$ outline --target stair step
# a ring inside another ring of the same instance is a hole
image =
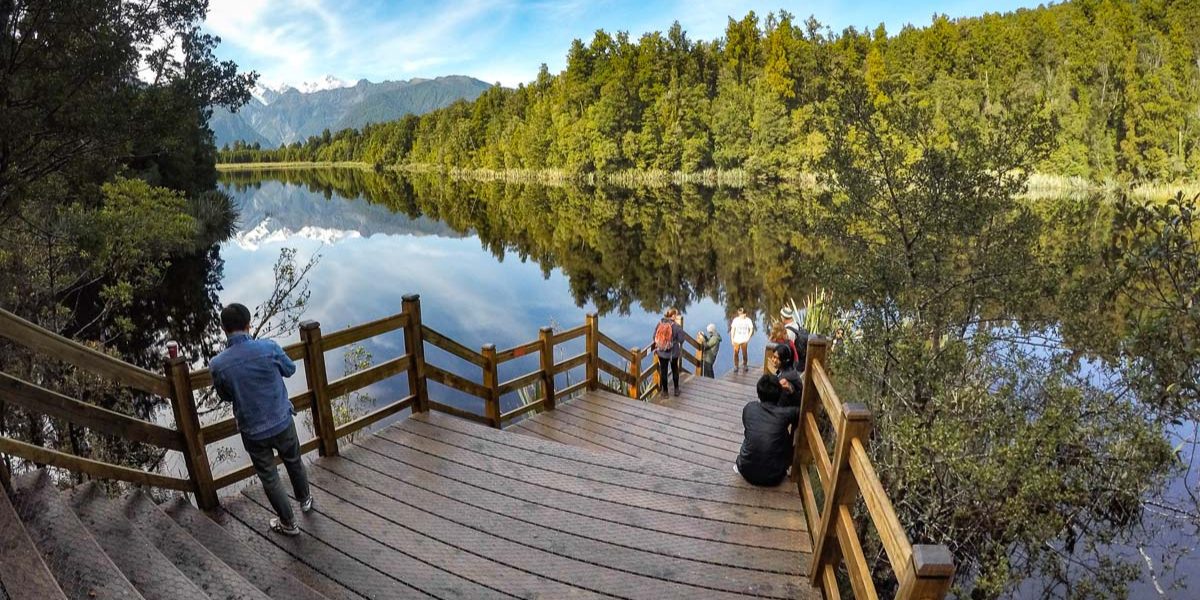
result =
[[[0,488],[0,598],[33,598],[50,600],[65,599],[65,597],[22,524],[6,493]]]
[[[123,513],[141,534],[198,587],[214,600],[269,600],[268,596],[255,587],[232,568],[223,562],[167,515],[140,490],[128,495],[122,502]]]
[[[358,596],[287,556],[284,552],[255,534],[256,544],[250,545],[244,544],[239,537],[210,518],[181,497],[162,505],[163,511],[199,542],[243,577],[275,600],[321,600],[326,597],[358,600]],[[224,499],[224,503],[236,499]]]
[[[65,596],[71,600],[116,599],[139,599],[143,597],[103,550],[56,489],[46,471],[38,471],[14,479],[13,506],[25,525],[26,530],[36,546]]]
[[[126,577],[147,600],[181,600],[186,599],[207,600],[207,595],[182,573],[126,519],[114,500],[109,499],[101,488],[93,483],[89,483],[71,492],[70,503],[80,520],[90,531],[95,539]]]

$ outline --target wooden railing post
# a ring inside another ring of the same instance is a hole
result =
[[[655,390],[661,390],[662,383],[661,379],[660,358],[657,352],[652,350],[654,368],[652,376]]]
[[[945,545],[914,545],[910,564],[905,566],[897,566],[898,576],[900,587],[896,596],[896,600],[940,600],[946,596],[954,579],[955,568],[952,555]]]
[[[164,369],[168,382],[177,429],[182,436],[185,447],[183,453],[184,461],[194,488],[197,504],[201,509],[208,510],[217,508],[219,503],[205,444],[197,412],[190,380],[189,367],[185,358],[180,356],[166,359]]]
[[[871,427],[871,412],[865,405],[858,403],[848,403],[843,405],[841,422],[837,424],[836,447],[829,487],[824,490],[824,506],[813,538],[814,550],[810,576],[814,586],[820,585],[825,565],[832,560],[834,551],[837,547],[836,537],[838,514],[841,506],[851,506],[856,498],[859,490],[857,482],[849,465],[852,440],[858,439],[866,447]]]
[[[409,294],[402,297],[402,312],[408,315],[408,323],[404,332],[405,352],[411,356],[412,360],[408,375],[409,389],[410,395],[414,397],[413,411],[416,413],[429,411],[429,403],[424,352],[420,299],[419,294]]]
[[[630,398],[636,400],[640,399],[640,381],[642,358],[641,350],[636,347],[630,347],[630,354],[629,372],[632,377],[632,382],[627,387],[627,391]]]
[[[703,357],[704,339],[703,335],[699,335],[696,339],[698,347],[695,352],[696,363],[694,376],[699,377],[703,376]]]
[[[540,356],[540,367],[542,374],[542,383],[544,398],[544,410],[554,410],[556,406],[555,393],[554,357],[553,330],[552,326],[542,326],[539,331],[539,338],[541,343]]]
[[[300,336],[305,348],[304,365],[307,384],[312,394],[312,404],[311,411],[315,432],[319,440],[318,450],[319,456],[337,456],[339,452],[336,433],[336,424],[333,417],[331,401],[328,392],[328,377],[325,361],[320,324],[315,321],[305,321],[300,324]]]
[[[806,356],[803,375],[803,387],[798,420],[799,426],[795,428],[794,437],[794,453],[792,467],[792,480],[798,482],[801,474],[813,460],[810,448],[805,436],[805,416],[807,412],[813,411],[820,401],[813,378],[814,371],[811,367],[814,363],[819,362],[824,366],[828,348],[828,343],[826,339],[815,336],[810,336],[807,343]]]
[[[775,344],[770,342],[765,345],[763,359],[763,368],[764,374],[773,374],[774,372],[771,368],[770,356],[774,350]]]
[[[483,374],[483,386],[487,391],[488,396],[485,400],[485,416],[490,422],[494,428],[501,429],[498,378],[497,373],[496,346],[489,343],[482,346],[481,351],[484,361],[482,368]]]
[[[586,314],[586,349],[587,357],[586,366],[587,390],[596,390],[598,386],[598,316],[595,312]]]

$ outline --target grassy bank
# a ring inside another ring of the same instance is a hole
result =
[[[608,185],[620,187],[651,187],[688,184],[715,187],[746,187],[756,182],[746,171],[739,169],[728,170],[710,169],[698,172],[628,170],[611,173],[576,174],[560,169],[447,169],[438,165],[420,164],[407,164],[382,167],[384,171],[445,175],[458,179],[491,182],[516,183],[534,183],[548,185]],[[1172,197],[1181,190],[1188,196],[1200,195],[1200,182],[1152,182],[1133,185],[1112,181],[1095,182],[1084,178],[1036,173],[1029,178],[1026,197],[1036,199],[1099,193],[1113,195],[1125,192],[1136,199],[1162,199]],[[216,169],[227,172],[290,169],[342,168],[377,171],[377,165],[361,162],[267,162],[263,163],[219,163]],[[781,178],[783,182],[796,184],[804,189],[818,186],[816,176],[810,173],[793,173]]]

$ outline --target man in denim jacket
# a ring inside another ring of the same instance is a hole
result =
[[[305,513],[314,509],[294,421],[292,408],[283,379],[296,373],[296,365],[275,341],[252,339],[248,332],[251,315],[245,306],[237,303],[227,306],[221,313],[222,326],[228,340],[227,348],[211,361],[210,367],[216,391],[222,400],[233,404],[234,413],[245,448],[278,518],[271,519],[270,526],[273,531],[291,536],[299,535],[300,530],[276,469],[274,452],[278,452],[285,466],[296,497]]]

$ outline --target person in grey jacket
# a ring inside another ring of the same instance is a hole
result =
[[[717,330],[715,324],[709,324],[706,329],[706,332],[702,334],[702,373],[704,377],[715,378],[714,367],[720,344],[722,339]]]

